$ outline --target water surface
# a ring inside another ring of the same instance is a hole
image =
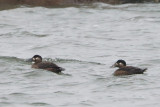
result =
[[[160,106],[160,87],[159,83],[160,79],[159,65],[160,61],[160,38],[159,34],[160,24],[160,4],[135,4],[115,5],[115,6],[99,3],[98,4],[88,5],[89,6],[84,5],[76,7],[55,8],[33,7],[28,7],[22,6],[14,9],[4,10],[0,11],[0,62],[0,106],[3,107],[70,107],[102,107],[106,106],[115,107],[119,106],[120,107],[128,106],[133,107],[141,107]],[[44,59],[53,62],[66,69],[63,74],[59,75],[43,70],[31,69],[31,62],[27,62],[26,60],[36,54],[40,54]],[[130,65],[137,66],[143,68],[148,68],[146,74],[116,77],[111,74],[117,69],[114,69],[109,67],[119,59],[124,59]]]

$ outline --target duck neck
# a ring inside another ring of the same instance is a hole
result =
[[[126,66],[119,66],[119,68],[124,68]]]

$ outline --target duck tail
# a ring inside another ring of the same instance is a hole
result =
[[[142,70],[144,71],[142,72],[146,72],[147,68],[146,68]]]
[[[64,71],[65,69],[61,67],[59,67],[60,72],[61,71]]]

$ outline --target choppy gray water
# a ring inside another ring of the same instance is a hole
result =
[[[0,107],[107,107],[136,107],[160,107],[160,66],[159,68],[160,60],[160,4],[131,4],[114,6],[100,3],[87,6],[74,7],[58,8],[30,7],[22,7],[6,10],[0,10],[0,91]],[[125,59],[129,65],[137,66],[143,68],[147,67],[149,69],[145,74],[128,76],[115,77],[111,74],[116,70],[109,67],[119,59]],[[45,60],[49,60],[66,69],[61,76],[44,70],[31,69],[31,62],[26,62],[27,59],[36,54],[40,54]]]

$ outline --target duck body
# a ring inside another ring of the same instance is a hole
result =
[[[43,69],[57,73],[61,73],[59,72],[63,71],[63,69],[55,64],[50,62],[39,62],[41,63],[36,63],[32,65],[32,68],[41,69]]]
[[[143,69],[136,67],[130,66],[126,66],[126,62],[123,60],[119,60],[111,67],[116,67],[120,68],[116,70],[113,74],[115,76],[127,75],[138,74],[143,74],[147,69],[148,68]]]
[[[51,62],[47,62],[47,61],[42,62],[42,57],[40,55],[36,55],[32,57],[32,61],[35,63],[32,65],[32,68],[41,69],[43,69],[54,72],[55,73],[59,73],[64,70],[64,69]]]
[[[126,75],[139,74],[143,74],[147,69],[148,68],[143,69],[137,68],[139,67],[125,66],[127,67],[123,67],[116,70],[113,75],[116,76],[122,75]]]

